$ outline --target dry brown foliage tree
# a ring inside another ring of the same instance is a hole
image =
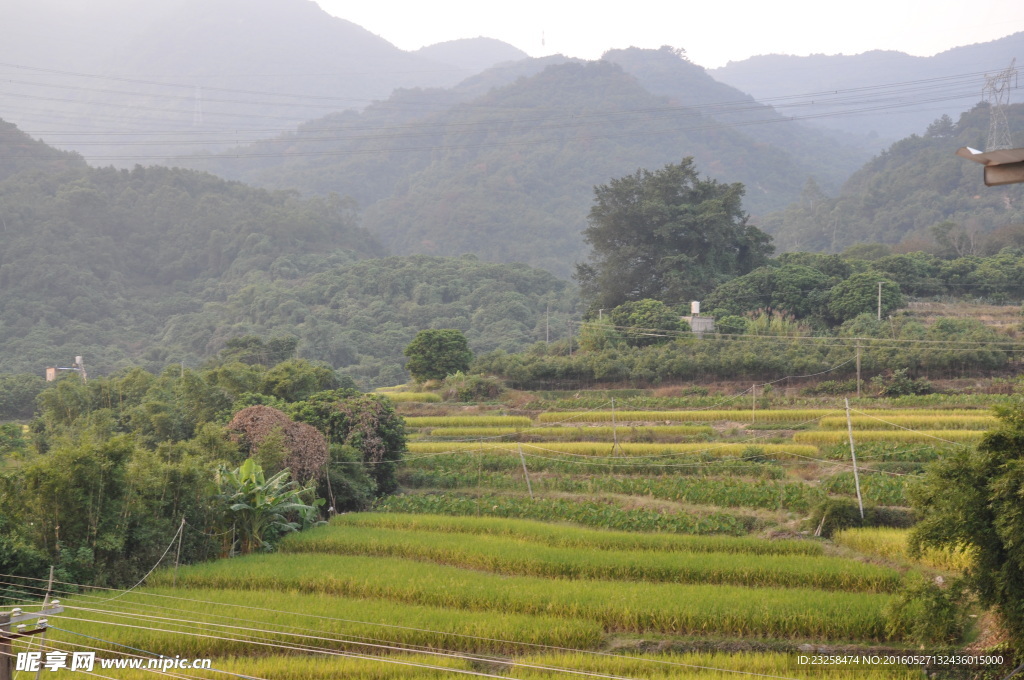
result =
[[[251,452],[258,448],[269,436],[276,432],[281,432],[288,453],[285,464],[291,470],[292,478],[303,484],[314,478],[322,478],[329,455],[326,439],[315,427],[307,424],[293,421],[288,415],[279,410],[267,406],[255,405],[238,411],[226,427],[233,432],[237,433]]]

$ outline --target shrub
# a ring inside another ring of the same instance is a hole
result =
[[[864,519],[861,518],[858,505],[855,500],[836,498],[829,498],[816,507],[809,518],[809,523],[820,529],[820,535],[829,538],[838,530],[856,527],[877,527],[882,526],[900,528],[907,528],[913,525],[915,518],[913,512],[906,509],[864,505]]]
[[[459,371],[444,378],[441,388],[446,401],[458,401],[467,402],[498,399],[505,390],[503,382],[498,378],[493,376],[471,375]]]

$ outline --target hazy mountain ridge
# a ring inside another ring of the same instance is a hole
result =
[[[861,105],[844,104],[843,109],[865,108],[865,114],[836,116],[826,115],[812,122],[817,125],[863,135],[875,133],[886,143],[920,131],[944,113],[955,117],[981,100],[984,73],[993,74],[1007,67],[1013,58],[1024,61],[1024,31],[997,40],[953,48],[930,57],[912,56],[901,52],[877,50],[855,55],[826,55],[796,56],[775,54],[752,57],[709,71],[713,77],[759,99],[818,93],[819,98],[834,91],[901,83],[906,84],[887,93],[876,92],[869,97],[862,97]],[[833,110],[819,101],[817,105],[795,108],[794,114],[828,114]],[[892,105],[900,102],[926,102],[925,106],[878,109],[878,105]],[[939,80],[966,74],[976,74],[948,86]]]
[[[403,91],[358,113],[337,114],[303,125],[296,134],[203,160],[180,160],[233,178],[273,187],[353,196],[364,209],[364,225],[398,253],[457,254],[468,252],[498,261],[524,261],[564,275],[585,255],[581,238],[594,186],[642,167],[653,168],[693,155],[701,172],[726,182],[741,181],[748,187],[746,207],[756,213],[780,208],[795,200],[808,177],[819,173],[810,152],[831,153],[841,174],[821,178],[832,189],[863,160],[825,136],[786,122],[775,112],[730,87],[714,82],[703,69],[666,50],[613,50],[600,62],[530,60],[489,70],[450,90]],[[808,150],[808,160],[798,159],[787,147]],[[653,82],[663,93],[652,93],[644,81]],[[718,114],[732,119],[721,123]]]

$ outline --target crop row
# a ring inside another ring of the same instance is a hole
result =
[[[635,474],[658,475],[666,474],[694,476],[724,475],[754,476],[778,480],[785,476],[785,471],[778,461],[759,455],[732,457],[721,457],[704,454],[696,454],[682,459],[673,458],[665,459],[622,459],[607,461],[585,457],[569,459],[528,456],[528,464],[530,471],[545,472],[559,472],[569,474],[588,474],[598,470],[613,471],[617,474]],[[509,456],[507,449],[468,456],[460,452],[408,458],[404,463],[402,473],[439,471],[475,475],[479,472],[521,470],[521,463],[517,455]],[[845,450],[845,457],[849,457],[848,446]]]
[[[682,513],[664,513],[638,508],[626,509],[612,504],[589,500],[558,498],[541,498],[531,499],[518,496],[493,494],[472,496],[450,493],[436,494],[408,494],[386,497],[377,502],[377,509],[383,512],[421,513],[463,516],[479,516],[513,518],[566,522],[587,526],[625,531],[744,535],[751,528],[743,518],[723,512],[701,515]]]
[[[854,432],[854,441],[909,442],[930,442],[935,440],[957,443],[974,444],[982,438],[985,432],[974,430],[859,430]],[[797,432],[793,433],[793,441],[798,443],[820,445],[825,446],[847,441],[849,432],[842,430],[818,430]]]
[[[786,483],[761,479],[726,478],[722,479],[669,476],[648,477],[599,475],[571,476],[543,476],[532,480],[532,489],[539,492],[600,493],[614,493],[707,505],[757,508],[773,510],[787,509],[799,512],[806,512],[816,503],[824,500],[825,493],[818,488],[799,482]],[[404,470],[399,479],[406,488],[444,489],[483,488],[499,490],[526,490],[526,484],[521,469],[512,468],[506,473],[484,473],[473,470],[457,471],[435,468]]]
[[[611,442],[552,442],[542,446],[529,443],[490,442],[437,442],[417,441],[408,443],[409,454],[426,453],[505,451],[515,455],[520,446],[525,453],[536,455],[559,455],[605,457],[672,457],[678,454],[706,453],[722,456],[749,455],[764,455],[785,456],[790,454],[813,457],[819,454],[817,446],[802,444],[699,443],[666,444],[662,443],[621,443],[616,445]]]
[[[994,428],[999,421],[993,416],[985,415],[939,415],[913,416],[899,415],[899,411],[877,417],[867,416],[851,416],[850,423],[854,429],[873,429],[878,430],[906,428],[920,430],[984,430]],[[846,417],[823,417],[819,422],[819,427],[828,430],[846,430],[848,426]]]
[[[486,613],[382,600],[367,600],[268,590],[256,593],[248,589],[181,589],[159,588],[132,592],[128,596],[110,602],[108,594],[98,596],[83,594],[61,599],[65,610],[60,626],[74,632],[116,642],[115,648],[124,645],[170,656],[204,657],[248,654],[254,650],[233,627],[262,629],[261,637],[273,642],[296,643],[301,632],[319,636],[317,646],[366,652],[366,645],[346,644],[342,641],[374,639],[383,643],[433,647],[463,651],[507,654],[521,651],[522,643],[591,648],[601,645],[604,633],[598,624],[575,617],[555,617],[542,614]]]
[[[746,536],[703,536],[657,533],[643,533],[595,529],[530,520],[485,517],[390,513],[351,513],[337,516],[331,521],[332,526],[368,527],[387,530],[398,529],[461,535],[478,535],[508,537],[523,543],[587,550],[614,550],[671,552],[712,552],[763,555],[822,555],[825,551],[820,543],[806,540],[784,539],[771,540]]]
[[[194,565],[181,570],[176,579],[183,588],[229,588],[254,590],[297,591],[312,594],[387,599],[393,601],[466,610],[522,614],[544,614],[597,621],[608,631],[675,634],[712,634],[782,638],[803,637],[821,640],[887,640],[884,610],[890,595],[799,589],[546,579],[521,576],[505,576],[395,558],[297,554],[270,554]],[[159,586],[169,583],[173,574],[157,572],[153,577]],[[900,639],[903,631],[893,631],[893,638]]]
[[[382,531],[375,527],[336,526],[312,530],[292,536],[281,545],[282,552],[360,555],[410,559],[516,576],[537,576],[546,578],[741,585],[751,587],[793,587],[864,592],[894,592],[901,583],[901,576],[895,570],[839,558],[784,555],[740,556],[732,552],[665,553],[616,550],[590,551],[533,544],[527,548],[519,540],[500,536],[444,534],[397,529]]]
[[[521,416],[493,415],[481,414],[479,415],[444,416],[423,416],[405,417],[404,420],[407,427],[411,428],[430,427],[463,427],[467,426],[484,427],[528,427],[533,423],[529,417]]]
[[[891,561],[911,562],[946,571],[962,572],[972,564],[972,558],[969,552],[962,550],[941,550],[934,548],[925,548],[919,556],[911,556],[908,547],[909,529],[880,528],[865,528],[845,529],[834,534],[832,540],[836,543],[865,554],[883,558]]]
[[[396,392],[386,392],[382,394],[394,402],[427,403],[437,403],[442,401],[441,397],[437,393],[429,392],[405,392],[400,391]]]
[[[478,661],[435,654],[393,654],[385,656],[356,657],[325,653],[310,655],[265,656],[248,655],[215,659],[213,670],[188,670],[189,678],[222,680],[225,676],[245,678],[273,678],[277,680],[450,680],[479,672],[483,668],[492,673],[508,672],[519,680],[578,680],[582,677],[624,677],[651,680],[733,680],[744,677],[781,677],[796,680],[919,680],[920,671],[902,667],[814,667],[799,664],[793,654],[740,652],[633,655],[595,654],[563,652],[557,654],[520,656],[513,658]],[[116,671],[120,680],[153,680],[153,670]],[[26,642],[24,649],[16,646],[15,651],[28,651]]]
[[[864,499],[869,502],[880,505],[901,506],[907,506],[906,489],[909,477],[889,475],[877,473],[866,473],[862,471],[859,476],[861,492]],[[823,480],[821,486],[827,493],[836,494],[852,495],[856,493],[855,479],[852,471],[836,473]]]
[[[715,422],[721,421],[754,422],[793,422],[817,420],[825,417],[841,415],[842,409],[731,409],[727,410],[625,411],[550,411],[539,414],[538,422],[610,422],[614,420],[621,422]],[[980,415],[978,410],[957,409],[908,409],[896,411],[889,409],[865,409],[861,413],[884,417],[893,415],[912,416],[938,416],[948,417]]]
[[[430,431],[431,437],[462,438],[476,437],[483,438],[514,435],[521,439],[537,438],[576,441],[610,441],[616,436],[622,441],[645,442],[670,440],[682,437],[713,434],[714,430],[710,426],[690,425],[664,425],[655,427],[603,426],[572,427],[566,426],[548,427],[511,428],[462,427],[436,428]]]

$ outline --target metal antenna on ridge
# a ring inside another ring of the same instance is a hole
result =
[[[1017,88],[1017,71],[1014,57],[1008,68],[992,76],[986,75],[986,83],[982,92],[984,100],[990,104],[990,126],[988,135],[986,151],[992,151],[1012,148],[1009,126],[1006,114],[1006,109],[1009,104],[1009,96],[1011,89]]]

